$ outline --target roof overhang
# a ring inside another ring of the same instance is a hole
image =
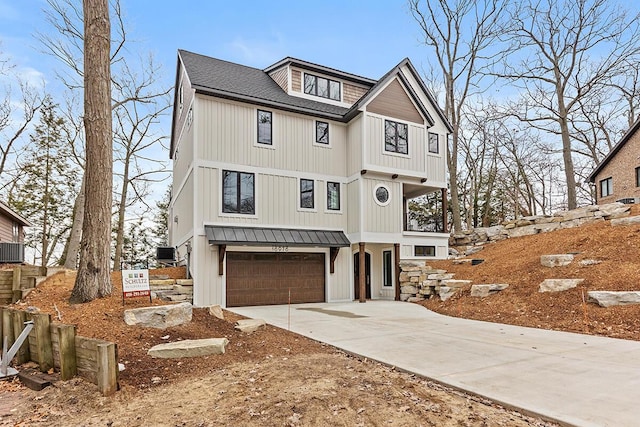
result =
[[[14,221],[20,224],[20,225],[29,227],[33,225],[25,218],[13,210],[8,206],[1,202],[0,203],[0,213],[10,218]]]
[[[330,248],[341,247],[348,247],[351,243],[342,231],[313,230],[303,229],[265,228],[230,226],[223,226],[205,225],[205,233],[209,244],[214,245],[262,246],[272,246],[276,245],[302,247],[326,247]]]
[[[609,162],[635,133],[637,132],[640,127],[640,117],[634,123],[627,131],[620,140],[610,151],[602,160],[591,173],[587,178],[589,182],[594,183],[597,176],[604,168]]]

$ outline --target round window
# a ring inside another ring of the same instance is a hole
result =
[[[376,203],[382,206],[386,206],[390,201],[390,192],[389,188],[384,185],[380,184],[375,187],[374,192],[374,196]]]

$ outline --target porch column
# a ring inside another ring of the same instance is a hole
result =
[[[400,244],[396,243],[394,244],[394,248],[395,280],[395,301],[400,301],[400,290],[401,292],[400,285]]]
[[[442,209],[443,233],[448,233],[447,214],[448,209],[447,198],[447,188],[443,188],[441,189],[442,195]]]
[[[359,303],[366,303],[366,289],[365,282],[366,278],[365,263],[365,243],[360,241],[359,246]]]

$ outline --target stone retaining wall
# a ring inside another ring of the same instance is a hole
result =
[[[419,302],[434,296],[439,296],[444,300],[451,296],[454,292],[470,283],[470,281],[462,280],[453,280],[454,274],[445,272],[446,270],[435,269],[425,264],[418,261],[400,261],[400,267],[401,271],[400,276],[400,301]]]
[[[450,253],[453,257],[461,257],[473,254],[481,250],[484,244],[509,238],[535,234],[552,231],[558,229],[577,227],[591,222],[607,220],[629,216],[631,206],[616,202],[599,206],[595,205],[588,206],[569,211],[560,211],[551,216],[545,215],[523,217],[515,220],[504,222],[503,224],[491,227],[476,228],[452,235],[449,241]]]

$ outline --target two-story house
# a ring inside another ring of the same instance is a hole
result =
[[[229,306],[399,298],[399,260],[423,260],[448,256],[448,234],[446,228],[446,151],[450,125],[409,60],[404,59],[378,81],[289,57],[262,70],[181,50],[178,55],[170,154],[173,161],[173,183],[170,210],[170,244],[176,248],[178,258],[186,263],[194,280],[194,306],[217,304]],[[424,196],[437,201],[438,217],[427,221],[409,214],[410,200]]]
[[[621,201],[629,204],[640,203],[640,118],[628,130],[588,177],[590,184],[595,185],[596,203],[601,204],[610,203],[616,201]]]

